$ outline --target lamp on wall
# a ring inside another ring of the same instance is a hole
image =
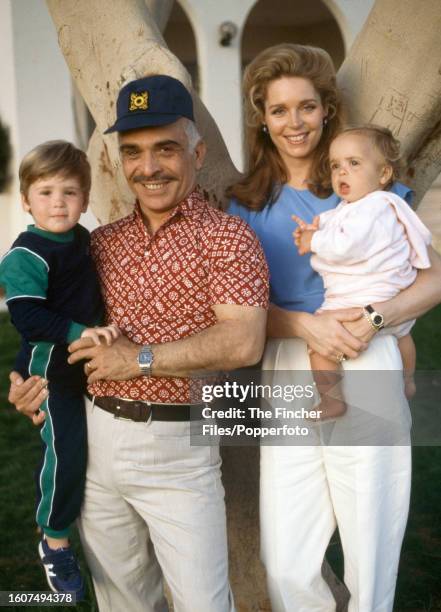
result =
[[[219,29],[219,42],[221,46],[228,47],[230,46],[232,41],[237,34],[238,30],[237,26],[233,22],[229,21],[225,21],[220,24]]]

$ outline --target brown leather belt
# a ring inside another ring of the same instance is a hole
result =
[[[180,421],[199,420],[203,418],[202,413],[205,405],[171,404],[158,404],[135,400],[126,400],[115,397],[102,397],[94,396],[94,405],[95,405],[119,418],[127,419],[138,422],[148,422],[149,420],[166,421]]]

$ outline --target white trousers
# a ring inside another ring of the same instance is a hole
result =
[[[330,424],[316,426],[316,445],[261,446],[261,549],[263,562],[266,567],[269,590],[273,612],[334,612],[336,607],[331,591],[320,573],[326,549],[334,530],[338,526],[344,554],[344,579],[351,595],[348,612],[392,612],[399,557],[408,515],[411,473],[411,452],[409,439],[410,415],[402,390],[395,389],[393,393],[393,418],[402,436],[402,445],[388,446],[342,446],[321,444],[322,433]],[[269,341],[264,361],[263,369],[286,370],[308,370],[310,366],[305,343],[297,339]],[[368,350],[356,360],[344,362],[345,369],[373,370],[377,369],[400,370],[401,362],[395,338],[391,336],[374,337]],[[388,416],[388,405],[375,406],[374,411]],[[362,423],[367,423],[365,410]]]
[[[87,400],[89,452],[85,496],[80,519],[80,533],[85,553],[92,575],[99,607],[104,612],[166,612],[168,608],[163,592],[163,575],[171,588],[175,612],[235,612],[228,581],[228,560],[224,492],[221,480],[219,450],[217,446],[190,446],[189,422],[159,422],[141,423],[115,418]]]

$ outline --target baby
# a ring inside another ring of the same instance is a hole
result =
[[[7,305],[14,325],[23,337],[15,368],[25,379],[35,374],[49,380],[47,396],[42,408],[46,415],[41,432],[43,455],[37,477],[37,503],[36,520],[43,534],[39,546],[39,552],[50,588],[54,591],[75,593],[78,601],[84,597],[84,581],[69,543],[69,527],[78,515],[83,496],[87,450],[86,427],[83,398],[87,386],[82,364],[68,365],[67,345],[80,337],[90,337],[98,345],[102,337],[110,345],[119,334],[117,327],[91,327],[101,322],[103,309],[95,267],[89,253],[89,232],[77,223],[82,212],[86,212],[90,187],[90,167],[85,154],[67,141],[51,141],[39,145],[23,158],[19,171],[22,208],[33,216],[34,223],[20,234],[0,263],[0,284],[5,288]]]
[[[325,300],[320,310],[336,309],[362,306],[364,315],[377,333],[383,328],[383,317],[372,308],[371,303],[386,301],[414,282],[418,268],[429,268],[430,264],[426,246],[431,240],[430,233],[406,202],[397,195],[387,190],[398,176],[400,161],[399,143],[388,129],[368,125],[344,130],[332,141],[330,148],[330,167],[333,190],[343,199],[337,207],[314,218],[311,225],[297,217],[293,216],[299,227],[294,231],[295,242],[301,255],[312,251],[311,265],[322,276],[325,289]],[[314,352],[309,355],[314,377],[321,396],[322,419],[335,418],[345,413],[346,407],[339,385],[339,367],[332,361]],[[416,390],[414,380],[416,353],[410,332],[415,320],[384,331],[396,335],[403,362],[406,397],[411,398]],[[346,358],[342,354],[340,362]]]

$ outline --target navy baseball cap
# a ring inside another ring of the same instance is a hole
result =
[[[155,75],[134,80],[125,85],[119,92],[116,106],[117,116],[116,122],[103,133],[107,134],[114,132],[121,132],[146,127],[167,125],[173,123],[183,116],[194,121],[193,106],[191,95],[182,83],[175,78],[165,75]]]

